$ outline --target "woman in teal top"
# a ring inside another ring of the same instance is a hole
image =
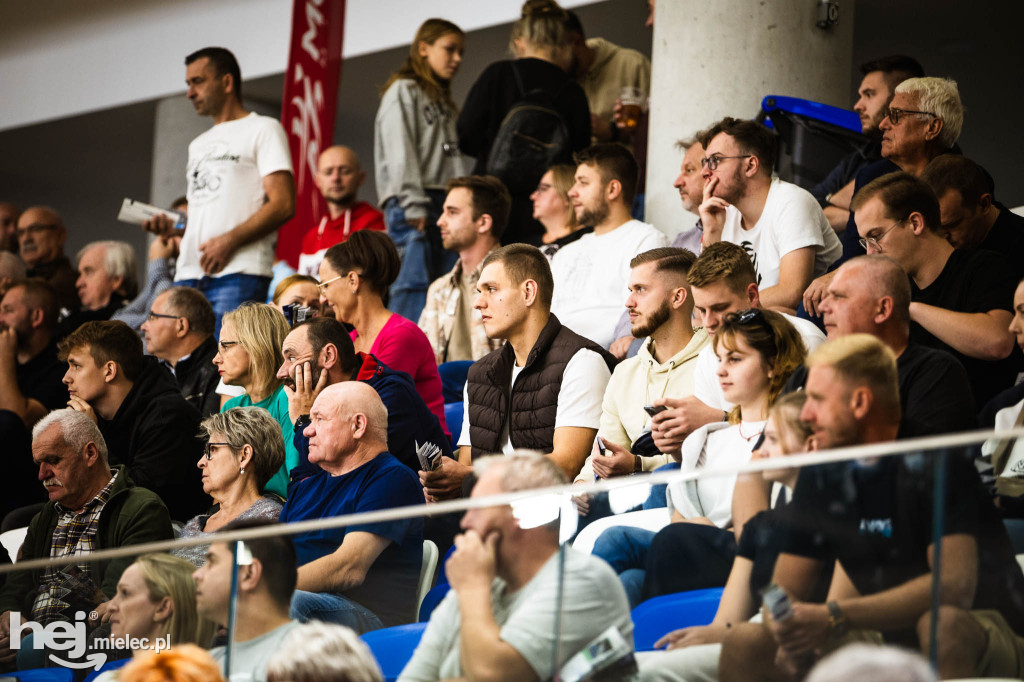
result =
[[[285,498],[290,471],[298,464],[299,456],[294,444],[294,426],[289,416],[288,398],[281,381],[276,378],[277,369],[283,364],[282,344],[290,329],[282,313],[269,305],[258,303],[246,303],[223,316],[217,353],[213,360],[225,384],[244,387],[245,394],[227,401],[222,408],[222,412],[235,407],[260,407],[266,409],[281,426],[285,445],[285,463],[266,485],[265,490]]]

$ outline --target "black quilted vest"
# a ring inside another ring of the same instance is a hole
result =
[[[470,434],[473,458],[501,452],[503,425],[509,420],[511,444],[516,448],[534,449],[544,453],[552,452],[558,396],[565,367],[578,350],[587,349],[600,353],[611,371],[616,361],[612,355],[593,342],[562,326],[552,313],[533,347],[509,395],[509,384],[515,360],[514,350],[507,344],[483,357],[470,367],[467,380]]]

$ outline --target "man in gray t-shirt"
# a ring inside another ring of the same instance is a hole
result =
[[[537,527],[519,518],[514,507],[502,506],[469,510],[461,523],[465,533],[456,538],[456,550],[445,567],[453,591],[438,605],[420,643],[399,679],[405,681],[432,680],[461,677],[513,680],[547,680],[553,675],[557,594],[559,585],[558,520]],[[599,559],[567,549],[564,571],[564,588],[560,629],[557,636],[560,666],[613,624],[632,646],[632,624],[626,595],[612,570]],[[480,477],[471,495],[475,498],[566,483],[562,473],[548,458],[533,453],[501,457],[487,457],[473,464]],[[529,502],[530,511],[536,513],[537,502]]]
[[[296,556],[290,535],[282,535],[245,541],[240,545],[238,563],[236,622],[230,660],[230,671],[225,671],[225,677],[233,682],[265,682],[267,664],[289,632],[298,625],[289,618],[289,606],[297,581]],[[223,626],[227,625],[230,605],[232,562],[232,544],[219,542],[209,546],[205,562],[194,574],[196,582],[196,601],[199,614]],[[224,527],[224,531],[270,525],[265,521],[250,520],[233,522]],[[211,649],[212,656],[223,666],[227,653],[225,646]]]

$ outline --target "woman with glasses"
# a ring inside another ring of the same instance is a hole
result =
[[[240,519],[278,520],[282,506],[279,497],[265,491],[267,485],[285,461],[285,444],[279,423],[267,410],[259,408],[233,408],[209,417],[200,424],[200,433],[207,441],[204,452],[197,465],[202,472],[203,491],[215,500],[212,512],[194,517],[185,525],[180,538],[200,537],[221,529],[227,524]],[[204,562],[206,548],[201,546],[178,548],[172,552],[200,567]]]
[[[780,313],[756,308],[726,315],[711,343],[719,360],[718,377],[725,399],[735,405],[726,422],[717,422],[701,427],[688,436],[677,453],[670,453],[680,462],[682,471],[741,466],[749,461],[763,431],[771,407],[795,369],[802,364],[806,354],[804,343],[793,325]],[[653,556],[660,546],[669,546],[679,561],[678,585],[672,592],[725,585],[736,551],[736,544],[745,522],[764,506],[761,500],[740,501],[734,506],[733,491],[738,477],[726,475],[669,484],[667,524],[660,532],[622,525],[609,528],[595,541],[593,553],[605,559],[620,574],[632,605],[667,591],[664,585],[653,585],[644,577],[649,553]]]
[[[533,206],[533,218],[539,221],[545,228],[545,232],[541,239],[542,243],[541,250],[549,260],[562,247],[593,231],[593,227],[584,227],[578,223],[568,193],[574,183],[575,167],[565,164],[556,164],[548,169],[541,178],[536,189],[530,196]]]
[[[283,499],[286,495],[289,473],[299,462],[299,456],[294,444],[294,425],[289,415],[287,394],[281,381],[276,376],[277,369],[283,364],[282,345],[290,329],[282,313],[274,307],[260,303],[246,303],[224,315],[218,345],[218,351],[213,360],[224,383],[230,386],[238,386],[244,389],[244,394],[227,401],[221,412],[237,407],[258,407],[267,410],[278,423],[284,440],[285,461],[266,486],[268,492],[274,493]]]
[[[328,249],[319,268],[321,302],[333,308],[336,319],[352,327],[351,335],[355,351],[370,354],[392,369],[406,372],[413,378],[417,391],[433,414],[437,417],[446,435],[450,435],[446,426],[441,382],[433,349],[424,332],[413,322],[389,310],[384,299],[399,270],[399,256],[391,238],[383,233],[363,230],[355,233],[346,241]]]

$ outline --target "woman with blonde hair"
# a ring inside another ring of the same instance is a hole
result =
[[[113,640],[136,641],[142,644],[142,648],[132,648],[133,658],[138,659],[148,652],[191,643],[207,648],[212,641],[216,625],[197,613],[195,594],[196,585],[192,575],[196,567],[187,560],[167,554],[149,554],[138,557],[122,574],[108,607],[110,635]],[[99,680],[125,679],[124,673],[106,672]]]
[[[502,244],[522,242],[540,246],[545,229],[532,217],[533,209],[529,198],[550,163],[572,163],[572,154],[589,146],[591,135],[590,111],[584,91],[567,73],[571,63],[571,51],[564,26],[569,14],[554,0],[529,0],[523,5],[521,18],[514,23],[510,41],[514,59],[496,62],[487,67],[470,90],[457,123],[460,150],[477,159],[473,174],[487,174],[493,144],[506,117],[529,93],[531,98],[540,97],[562,117],[569,140],[568,148],[560,150],[557,157],[525,174],[514,177],[499,177],[507,186],[512,197],[512,209],[508,225],[502,237]]]
[[[530,198],[533,203],[533,218],[539,221],[545,228],[545,232],[541,239],[542,243],[541,250],[550,260],[560,248],[577,240],[584,235],[593,231],[593,227],[585,227],[579,224],[568,193],[574,183],[575,166],[566,164],[556,164],[547,169]]]
[[[224,315],[220,332],[218,351],[213,360],[224,384],[244,387],[245,393],[226,402],[221,412],[237,407],[259,407],[267,410],[280,425],[285,447],[285,464],[266,486],[266,490],[284,498],[286,494],[289,472],[299,463],[299,456],[294,444],[294,425],[289,415],[287,394],[282,381],[275,376],[283,362],[282,345],[290,329],[281,311],[269,305],[260,303],[246,303]]]
[[[444,19],[430,18],[418,28],[403,65],[391,74],[383,89],[374,127],[374,153],[376,185],[388,232],[400,252],[401,268],[391,289],[391,304],[397,314],[416,322],[425,304],[428,285],[453,267],[458,254],[444,250],[436,223],[441,214],[448,180],[464,174],[455,127],[458,109],[451,96],[451,81],[461,65],[465,34],[457,25]]]

